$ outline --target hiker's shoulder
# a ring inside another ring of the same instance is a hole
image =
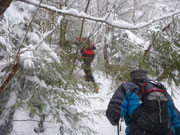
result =
[[[131,81],[129,81],[122,83],[120,86],[120,88],[122,88],[126,90],[126,91],[130,91],[136,88],[138,88],[138,87],[135,83]]]

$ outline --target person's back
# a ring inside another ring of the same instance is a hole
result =
[[[83,43],[83,46],[81,50],[82,56],[83,59],[89,62],[92,62],[94,58],[95,55],[93,50],[97,49],[96,48],[94,44],[95,43],[93,43],[87,38],[81,38],[81,42]]]
[[[112,125],[117,125],[119,121],[120,117],[125,118],[125,122],[127,126],[126,133],[128,135],[180,135],[180,113],[175,107],[171,98],[162,84],[151,80],[147,77],[147,73],[146,71],[141,69],[136,69],[138,70],[134,70],[130,73],[131,81],[124,83],[122,83],[118,89],[117,89],[109,103],[106,113],[107,118],[108,118]],[[148,97],[141,91],[146,91],[144,90],[148,89],[148,93],[153,93]],[[159,96],[159,98],[156,102],[155,96]],[[154,99],[150,101],[145,100],[145,99],[149,99]],[[143,104],[149,105],[148,107],[144,107],[146,106]]]
[[[96,48],[94,43],[89,40],[89,38],[81,38],[80,40],[82,44],[82,47],[80,53],[81,51],[81,57],[83,60],[82,69],[84,70],[85,76],[85,80],[88,82],[92,82],[92,83],[94,86],[94,92],[98,93],[99,88],[98,87],[98,86],[95,81],[94,77],[92,73],[91,64],[94,59],[95,55],[94,51]]]

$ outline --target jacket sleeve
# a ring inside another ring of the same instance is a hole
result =
[[[180,112],[179,111],[175,106],[171,97],[169,96],[171,95],[168,95],[170,99],[169,103],[168,101],[169,114],[171,122],[172,125],[175,130],[176,134],[176,135],[180,135]]]
[[[108,105],[108,107],[106,111],[106,115],[108,119],[112,125],[117,125],[117,124],[119,121],[120,117],[122,117],[126,115],[127,111],[127,104],[128,106],[126,99],[126,93],[124,88],[122,84],[120,86],[115,92],[110,101]]]

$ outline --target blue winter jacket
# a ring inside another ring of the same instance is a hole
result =
[[[132,121],[132,114],[134,118],[133,112],[142,104],[142,93],[138,85],[132,82],[127,82],[121,84],[116,91],[113,96],[109,103],[108,107],[106,111],[106,115],[112,125],[117,125],[117,122],[118,124],[120,118],[124,118],[127,126],[126,131],[126,135],[141,135],[141,130],[134,121],[134,124]],[[180,135],[180,113],[176,108],[174,105],[172,98],[168,94],[168,108],[169,118],[171,122],[172,126],[171,128],[172,130],[169,134],[168,132],[167,135],[169,135]],[[161,135],[159,134],[145,134],[146,135]],[[142,113],[140,110],[138,115],[139,115]],[[132,123],[131,126],[129,123]],[[144,135],[144,132],[142,130],[143,134]],[[166,134],[162,134],[165,135]]]

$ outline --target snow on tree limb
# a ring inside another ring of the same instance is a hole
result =
[[[42,0],[38,3],[40,4],[36,7],[38,7],[32,18],[31,22],[29,24],[26,32],[23,39],[21,44],[20,45],[18,50],[16,56],[14,63],[13,63],[11,71],[8,75],[0,85],[0,93],[6,88],[9,83],[14,77],[17,72],[18,72],[21,67],[20,63],[19,62],[20,51],[24,43],[28,33],[31,25],[40,7],[40,5],[42,1]]]
[[[108,14],[104,17],[101,18],[88,15],[87,14],[83,12],[79,12],[79,11],[75,9],[61,10],[55,7],[46,5],[45,4],[41,4],[40,8],[48,10],[52,12],[54,12],[65,15],[81,18],[90,20],[107,24],[113,27],[119,28],[122,29],[138,29],[143,28],[152,24],[155,22],[171,17],[175,15],[180,14],[180,10],[175,10],[177,11],[168,14],[161,17],[155,18],[152,20],[148,20],[147,22],[143,22],[135,24],[135,25],[124,21],[122,20],[117,20],[107,19],[107,16]],[[40,5],[39,4],[39,2],[35,0],[15,0],[17,1],[26,2],[24,3],[30,4],[36,6]]]

